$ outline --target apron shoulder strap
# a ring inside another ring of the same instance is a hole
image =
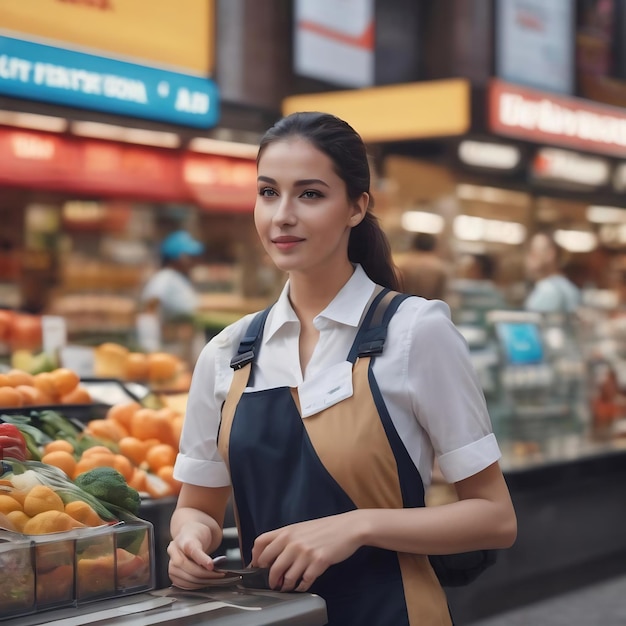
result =
[[[364,357],[374,357],[382,354],[387,333],[387,329],[390,321],[400,305],[410,295],[396,292],[385,288],[378,293],[372,302],[358,331],[349,354],[347,360],[354,364],[357,358]]]
[[[264,326],[268,315],[271,309],[274,305],[272,304],[264,310],[256,314],[248,326],[240,343],[237,353],[231,360],[230,367],[235,370],[241,369],[246,365],[253,362],[258,351],[262,339]]]

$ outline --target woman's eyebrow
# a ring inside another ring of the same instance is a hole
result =
[[[294,182],[294,187],[298,187],[318,184],[329,188],[329,185],[321,179],[302,179]],[[260,175],[256,178],[258,182],[263,182],[274,185],[277,185],[277,181],[270,177]]]

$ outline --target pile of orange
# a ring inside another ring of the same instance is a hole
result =
[[[101,445],[88,448],[78,458],[72,444],[66,441],[54,441],[45,446],[42,462],[52,465],[62,470],[72,479],[84,472],[99,466],[112,467],[120,472],[130,486],[155,498],[176,495],[180,490],[180,483],[173,478],[173,469],[177,454],[184,415],[172,409],[157,409],[144,408],[136,402],[111,406],[105,418],[88,421],[84,432],[106,443],[111,442],[111,447]]]
[[[98,526],[106,523],[87,502],[77,500],[65,504],[55,490],[44,484],[34,486],[26,491],[16,490],[9,481],[3,479],[0,483],[0,513],[3,517],[3,523],[13,530],[27,534],[46,534],[54,532],[61,532],[86,526]]]
[[[34,375],[19,369],[12,369],[6,373],[0,373],[0,408],[17,408],[25,406],[35,406],[61,404],[87,404],[93,402],[89,392],[81,385],[79,376],[72,370],[65,368],[58,368],[54,370]]]

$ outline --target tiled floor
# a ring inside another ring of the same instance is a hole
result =
[[[470,626],[626,626],[626,576],[616,578],[510,611],[485,619],[473,622]]]

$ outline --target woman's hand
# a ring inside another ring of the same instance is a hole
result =
[[[205,586],[212,580],[223,578],[224,574],[213,571],[214,566],[211,558],[208,554],[212,541],[211,529],[203,523],[191,521],[184,525],[168,546],[169,564],[168,573],[173,585],[182,589],[197,589]]]
[[[271,588],[283,591],[307,591],[313,583],[329,566],[347,559],[362,545],[360,538],[359,510],[295,524],[262,534],[255,541],[252,552],[252,566],[270,567],[269,584]]]

